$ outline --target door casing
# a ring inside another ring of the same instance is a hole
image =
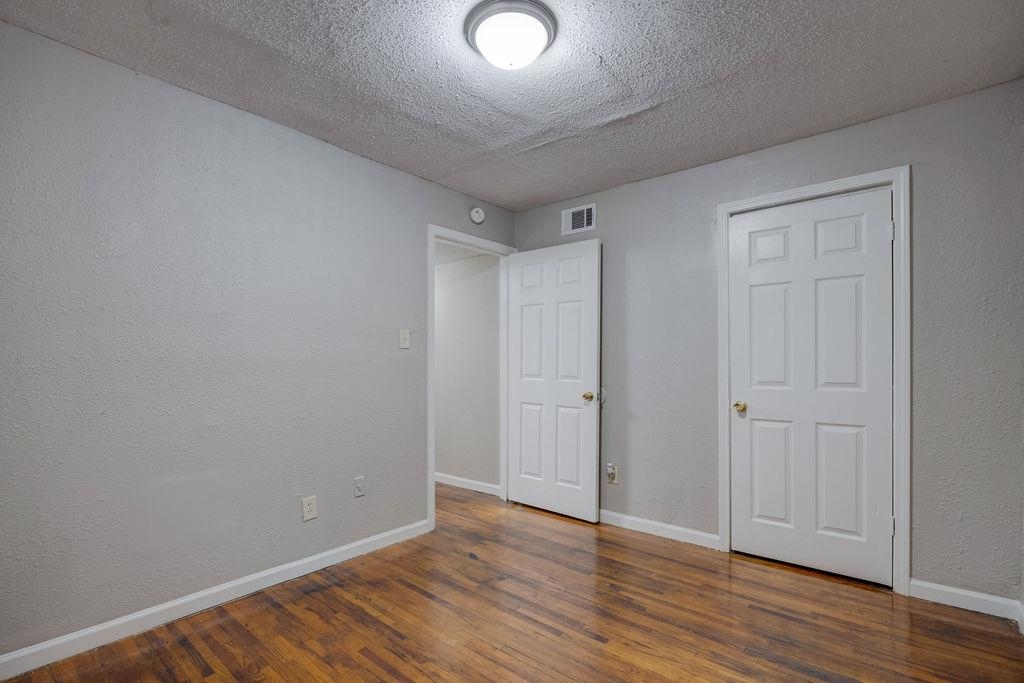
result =
[[[903,166],[718,205],[717,224],[719,270],[718,288],[719,432],[719,528],[720,550],[731,551],[731,489],[729,275],[729,221],[731,216],[756,210],[874,188],[891,187],[893,199],[893,387],[892,399],[893,431],[893,509],[895,520],[893,544],[893,591],[900,594],[908,595],[910,578],[910,400],[911,396],[910,301],[910,166]]]

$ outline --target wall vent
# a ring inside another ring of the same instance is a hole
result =
[[[561,233],[563,236],[591,230],[594,230],[596,226],[596,204],[589,204],[562,211],[561,224]]]

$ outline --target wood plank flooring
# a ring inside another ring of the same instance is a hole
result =
[[[238,680],[257,681],[424,680],[612,681],[617,680],[1024,680],[1024,640],[1013,622],[899,596],[875,586],[741,556],[729,555],[618,528],[584,524],[472,492],[439,485],[436,532],[315,573],[26,674],[17,681],[153,681]]]

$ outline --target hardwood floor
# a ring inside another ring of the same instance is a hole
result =
[[[343,680],[524,680],[528,681],[691,680],[1024,680],[1024,639],[1010,621],[898,596],[875,586],[741,556],[732,556],[618,528],[585,524],[451,487],[438,486],[437,532],[327,569],[26,674],[18,681]]]

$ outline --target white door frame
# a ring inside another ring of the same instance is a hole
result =
[[[427,241],[427,409],[428,520],[431,531],[435,525],[435,487],[436,447],[434,383],[435,371],[435,283],[436,245],[439,241],[453,244],[486,254],[496,255],[499,260],[499,375],[498,379],[499,403],[499,473],[500,495],[503,500],[507,500],[507,362],[508,335],[507,256],[518,251],[513,247],[472,235],[433,224],[428,224]]]
[[[893,512],[895,519],[893,546],[893,592],[908,595],[910,578],[910,407],[911,392],[910,301],[910,166],[903,166],[819,184],[718,205],[717,226],[719,267],[718,292],[719,390],[719,528],[720,550],[731,551],[731,484],[730,401],[729,274],[728,233],[730,217],[736,214],[871,188],[891,187],[893,194],[893,447]]]

